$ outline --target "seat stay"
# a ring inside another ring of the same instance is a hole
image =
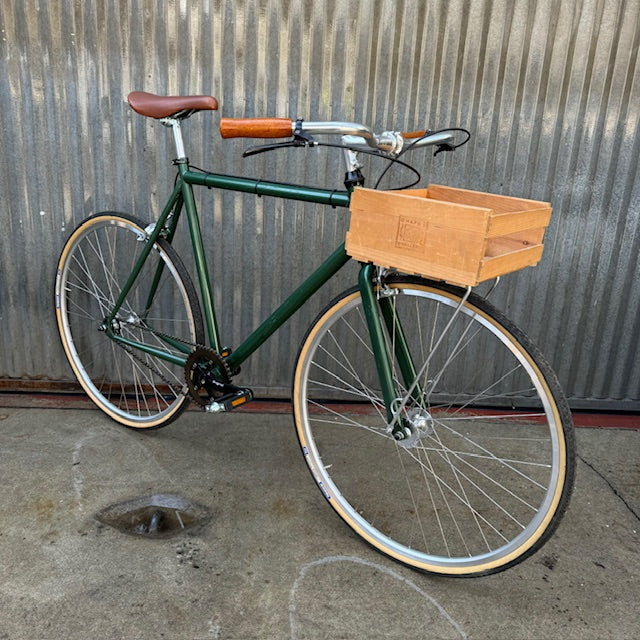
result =
[[[182,188],[182,184],[177,184],[163,211],[155,224],[151,226],[142,234],[140,239],[146,243],[137,259],[127,280],[120,290],[118,297],[111,309],[110,313],[105,319],[104,324],[106,328],[110,327],[137,279],[141,271],[143,266],[156,242],[161,236],[167,219],[170,214],[174,213],[174,207],[180,196]],[[149,299],[146,304],[149,305]]]

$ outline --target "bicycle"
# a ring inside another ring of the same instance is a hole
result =
[[[453,576],[477,576],[501,571],[529,557],[549,539],[566,509],[573,486],[575,446],[570,410],[553,371],[528,337],[473,288],[397,272],[362,261],[357,283],[328,303],[309,328],[299,350],[293,378],[292,397],[294,423],[304,459],[325,500],[358,535],[384,555],[418,570]],[[133,91],[128,102],[137,113],[160,121],[173,131],[178,174],[169,199],[155,222],[142,221],[126,213],[104,212],[91,215],[74,230],[62,250],[56,277],[56,315],[64,351],[81,386],[100,409],[124,426],[139,429],[160,428],[178,417],[191,400],[212,414],[233,410],[252,400],[251,389],[234,384],[242,363],[350,260],[343,243],[235,349],[226,348],[219,333],[193,188],[203,186],[299,200],[345,208],[364,182],[358,153],[368,152],[396,162],[409,149],[430,146],[444,152],[458,147],[456,130],[377,134],[362,124],[278,119],[220,119],[222,137],[283,138],[287,140],[251,147],[250,154],[286,147],[314,147],[322,135],[338,135],[346,163],[345,190],[303,186],[206,172],[189,165],[180,126],[193,113],[218,109],[213,96],[168,97]],[[200,296],[172,243],[182,212],[187,217]]]

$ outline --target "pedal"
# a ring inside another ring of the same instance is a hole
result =
[[[222,396],[212,401],[205,406],[205,410],[212,413],[227,412],[231,411],[245,404],[253,399],[253,394],[251,390],[247,388],[239,388],[231,393]]]

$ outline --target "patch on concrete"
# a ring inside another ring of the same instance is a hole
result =
[[[95,517],[100,522],[127,534],[151,538],[166,538],[204,526],[210,519],[210,514],[206,508],[196,504],[180,496],[167,494],[157,494],[137,498],[110,505],[97,513]]]
[[[202,565],[201,555],[199,546],[191,541],[184,540],[176,545],[176,557],[179,565],[189,565],[195,569],[199,569]]]

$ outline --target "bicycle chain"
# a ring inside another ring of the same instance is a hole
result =
[[[186,395],[184,387],[178,389],[173,382],[169,381],[159,370],[150,363],[146,361],[132,349],[128,346],[117,341],[116,344],[126,352],[134,359],[147,368],[162,380],[176,396],[181,395]]]
[[[154,365],[145,360],[132,349],[128,346],[119,342],[115,342],[132,357],[160,378],[169,388],[175,395],[189,395],[194,402],[204,410],[207,404],[197,394],[193,393],[187,377],[187,372],[185,366],[185,386],[178,389],[173,382],[169,381]],[[141,330],[150,332],[155,336],[161,339],[179,342],[193,348],[192,354],[196,353],[199,349],[210,351],[209,347],[175,336],[158,331],[147,326],[137,325]],[[225,377],[224,384],[230,383],[231,372],[224,358],[211,349],[218,356],[219,362],[224,368],[223,373]]]

